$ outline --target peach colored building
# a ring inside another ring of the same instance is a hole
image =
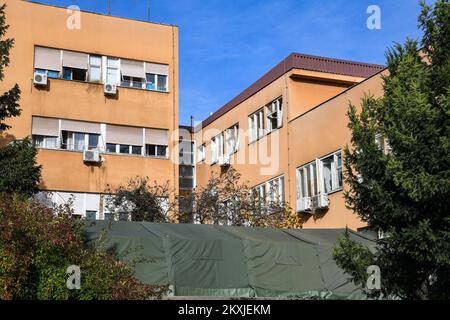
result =
[[[348,120],[346,114],[350,101],[358,106],[364,93],[370,92],[377,96],[382,95],[381,76],[384,66],[293,53],[285,59],[241,93],[197,126],[195,136],[197,148],[196,180],[197,186],[204,186],[213,173],[219,174],[231,166],[240,172],[242,176],[261,196],[286,201],[305,219],[304,228],[337,228],[347,226],[355,230],[366,225],[345,207],[343,193],[345,186],[342,180],[342,150],[350,141],[350,133],[347,127]]]
[[[49,195],[54,202],[63,203],[74,194],[74,210],[78,215],[100,219],[106,217],[103,194],[108,185],[115,187],[134,176],[147,176],[160,183],[169,182],[174,192],[178,193],[178,167],[176,163],[178,138],[172,139],[178,129],[178,27],[120,18],[17,0],[6,0],[6,12],[7,22],[10,26],[7,36],[16,40],[10,55],[10,66],[5,69],[5,79],[0,84],[1,90],[5,91],[15,83],[19,84],[22,92],[20,102],[22,116],[7,121],[13,128],[6,132],[10,140],[31,136],[39,149],[38,163],[43,165],[41,190],[53,192]]]

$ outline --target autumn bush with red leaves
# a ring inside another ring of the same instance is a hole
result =
[[[84,222],[76,219],[72,216],[68,207],[48,208],[37,201],[32,199],[25,199],[21,196],[2,194],[0,198],[0,299],[33,299],[58,300],[65,299],[86,300],[99,299],[103,300],[116,299],[159,299],[167,292],[167,287],[143,284],[134,277],[132,269],[127,265],[119,260],[111,253],[95,247],[86,247],[83,240]],[[65,284],[69,275],[65,272],[70,265],[78,265],[81,270],[81,288],[77,290],[69,290]]]

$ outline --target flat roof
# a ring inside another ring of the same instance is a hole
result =
[[[171,24],[162,23],[143,20],[132,18],[123,17],[110,15],[102,13],[91,11],[83,10],[82,11],[80,7],[80,12],[91,14],[93,14],[101,16],[114,18],[119,19],[134,21],[140,22],[165,26],[175,27],[179,28],[179,26]],[[50,4],[42,3],[37,0],[38,1],[28,0],[20,0],[27,3],[39,5],[44,6],[61,9],[67,10],[68,7],[61,6]],[[106,5],[106,0],[105,3]]]
[[[309,55],[300,53],[291,53],[291,54],[237,96],[231,100],[203,121],[200,126],[204,128],[223,115],[286,73],[293,69],[300,69],[335,74],[367,78],[377,73],[386,68],[384,65],[372,64],[361,62]]]

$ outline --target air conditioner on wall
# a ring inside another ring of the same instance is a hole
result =
[[[85,150],[83,153],[83,160],[84,162],[99,163],[101,162],[101,158],[98,150]]]
[[[34,73],[33,80],[34,85],[39,86],[47,86],[48,82],[48,79],[47,74],[39,73],[35,72],[37,73]]]
[[[218,162],[220,166],[228,166],[230,163],[230,159],[228,155],[223,155],[219,157]]]
[[[300,212],[307,212],[311,210],[311,198],[309,197],[303,197],[305,198],[298,199],[297,202],[297,211]]]
[[[117,85],[112,83],[105,83],[104,86],[104,94],[107,95],[116,95],[117,93]]]
[[[319,194],[312,197],[311,198],[311,209],[315,210],[326,209],[329,207],[329,202],[328,195],[324,193],[319,193]]]

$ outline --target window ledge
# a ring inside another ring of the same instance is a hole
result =
[[[111,152],[99,151],[100,154],[103,155],[123,156],[132,157],[146,158],[150,159],[169,160],[169,157],[155,156],[146,156],[134,154],[115,153]],[[61,152],[82,153],[85,151],[83,150],[71,150],[58,148],[54,148],[36,147],[36,149],[40,150],[44,150]],[[95,150],[90,150],[93,151]]]
[[[58,81],[69,82],[84,84],[95,85],[103,86],[105,83],[94,81],[89,81],[73,80],[69,80],[61,78],[54,78],[48,77],[49,81],[56,80]],[[146,92],[168,93],[170,93],[170,90],[164,91],[152,89],[148,89],[138,88],[132,87],[122,86],[119,84],[117,84],[117,87],[121,89],[131,89],[138,90]]]

